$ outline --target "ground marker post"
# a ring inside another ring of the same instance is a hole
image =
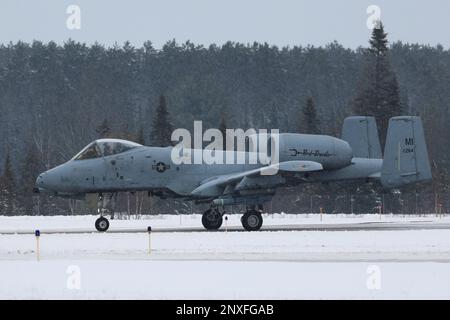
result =
[[[227,227],[228,216],[225,216],[225,231],[227,234],[228,225]]]
[[[152,230],[151,226],[148,226],[147,230],[148,234],[148,255],[152,254],[151,253],[151,230]]]
[[[324,209],[323,207],[320,207],[320,221],[322,221],[322,217]]]
[[[37,260],[39,263],[40,259],[40,246],[39,242],[40,236],[40,230],[35,230],[36,244],[36,254]]]

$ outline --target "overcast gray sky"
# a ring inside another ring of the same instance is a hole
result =
[[[368,5],[378,5],[381,10],[381,18],[385,25],[391,41],[415,42],[434,45],[440,43],[446,48],[450,48],[450,1],[446,0],[389,0],[341,0],[192,0],[131,0],[123,1],[101,0],[0,0],[0,43],[22,40],[27,41],[37,40],[63,42],[70,38],[91,43],[96,41],[108,45],[128,40],[139,47],[146,40],[152,41],[157,48],[167,41],[174,38],[179,42],[190,40],[198,44],[223,43],[230,40],[244,43],[256,41],[282,46],[289,45],[323,45],[335,40],[347,47],[355,48],[361,45],[366,46],[370,32],[366,25],[369,16],[366,12]],[[81,11],[81,30],[69,30],[66,25],[66,21],[69,16],[66,12],[68,5],[78,5]]]

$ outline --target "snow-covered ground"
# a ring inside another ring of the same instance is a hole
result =
[[[434,215],[424,215],[420,216],[414,215],[381,215],[375,214],[357,215],[335,214],[325,214],[321,216],[318,214],[282,214],[264,214],[264,225],[307,224],[340,224],[357,223],[382,222],[426,222],[431,221],[434,223],[450,223],[450,216],[437,217]],[[45,231],[45,229],[70,230],[90,230],[95,231],[94,226],[94,221],[99,217],[95,216],[85,215],[83,216],[18,216],[12,217],[0,216],[0,233],[3,231],[19,231],[40,229]],[[132,216],[125,219],[110,221],[112,229],[125,229],[141,227],[146,229],[147,226],[158,227],[201,227],[201,215],[197,214],[191,215],[143,215],[138,218]],[[228,215],[228,226],[241,226],[240,220],[241,214]]]
[[[219,299],[274,299],[387,298],[450,298],[450,229],[437,230],[355,231],[289,231],[267,232],[209,232],[153,233],[151,241],[152,252],[148,253],[149,239],[146,233],[113,233],[43,234],[40,239],[40,262],[36,261],[36,241],[34,235],[6,234],[0,235],[0,299],[32,298],[37,299],[57,298],[62,299],[82,298],[169,299]],[[93,229],[94,216],[72,217],[0,217],[0,230],[19,230],[81,228]],[[264,224],[345,224],[379,222],[380,216],[338,216],[324,215],[321,222],[319,215],[266,215]],[[200,224],[199,216],[154,216],[148,219],[111,221],[111,228],[196,226]],[[450,223],[450,217],[438,218],[434,216],[416,217],[383,216],[381,221],[411,224],[420,220],[436,224]],[[229,225],[239,225],[239,216],[230,216]]]

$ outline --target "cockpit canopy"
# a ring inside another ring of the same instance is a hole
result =
[[[93,142],[88,145],[77,154],[72,160],[82,160],[91,159],[109,156],[122,153],[141,146],[143,146],[139,144],[134,142],[124,140],[116,139],[100,139]]]

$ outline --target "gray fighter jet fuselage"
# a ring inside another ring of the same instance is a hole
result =
[[[349,117],[344,123],[342,139],[324,135],[286,134],[279,134],[278,163],[251,163],[250,158],[254,155],[250,152],[241,152],[215,150],[215,156],[224,161],[210,164],[180,163],[173,160],[173,146],[164,148],[143,146],[129,141],[114,139],[102,139],[92,142],[68,162],[40,174],[36,182],[35,192],[44,192],[63,197],[82,198],[85,194],[113,195],[119,192],[146,191],[151,195],[163,197],[176,197],[194,201],[211,203],[211,208],[204,213],[202,223],[208,229],[217,229],[221,226],[223,212],[218,209],[232,204],[246,204],[248,208],[242,219],[243,227],[248,230],[258,230],[262,224],[261,208],[263,203],[270,200],[278,188],[304,183],[355,180],[380,180],[383,186],[391,188],[413,183],[430,180],[431,176],[421,122],[419,117],[398,117],[391,119],[383,160],[380,149],[374,119],[370,117]],[[103,216],[96,221],[96,226],[99,231],[106,231],[110,223]],[[181,149],[181,153],[186,153],[191,157],[202,150]],[[226,159],[237,159],[241,156],[245,159],[244,163],[230,162]]]

